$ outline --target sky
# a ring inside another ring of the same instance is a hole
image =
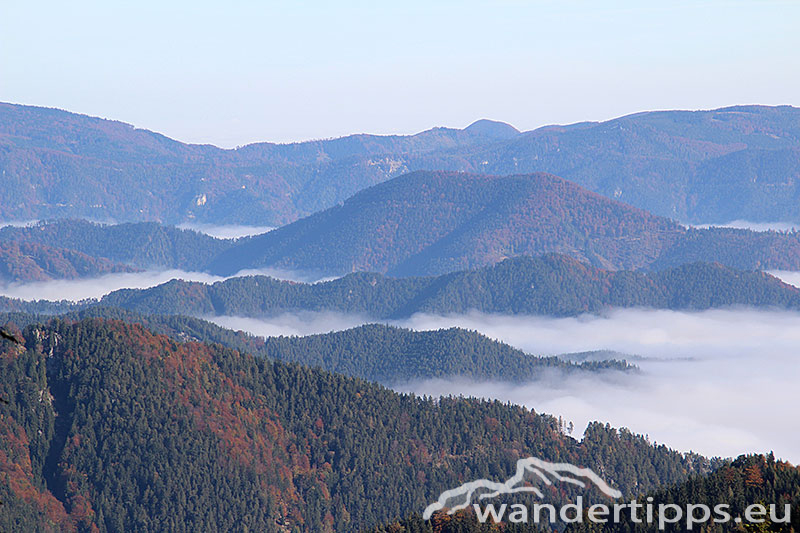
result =
[[[800,1],[714,1],[440,0],[368,1],[232,1],[180,0],[99,1],[3,0],[0,4],[0,101],[51,107],[120,120],[184,141],[230,147],[260,141],[285,142],[341,136],[353,133],[411,133],[437,126],[464,127],[480,117],[501,120],[525,130],[548,124],[598,120],[651,109],[705,109],[737,104],[800,104]]]

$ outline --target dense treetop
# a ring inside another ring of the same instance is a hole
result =
[[[0,395],[9,402],[0,406],[0,529],[7,531],[210,531],[235,529],[253,531],[359,531],[421,510],[443,490],[478,477],[499,477],[512,470],[517,459],[529,455],[601,468],[607,480],[630,495],[685,478],[710,466],[703,458],[682,455],[633,434],[592,423],[580,443],[564,434],[556,419],[503,403],[456,398],[434,400],[399,394],[362,380],[247,355],[216,345],[177,342],[136,325],[89,319],[76,323],[56,321],[48,325],[31,325],[22,330],[25,348],[3,342],[0,360]]]
[[[489,313],[524,314],[567,316],[619,308],[642,307],[679,310],[696,310],[734,306],[753,306],[798,309],[800,305],[800,290],[765,273],[732,269],[719,264],[695,263],[653,272],[609,271],[598,269],[560,255],[510,258],[490,267],[432,277],[393,278],[371,273],[356,273],[331,281],[309,284],[281,281],[262,276],[239,277],[211,284],[174,280],[150,289],[126,289],[114,292],[103,298],[100,304],[140,311],[167,314],[261,316],[296,310],[329,310],[363,314],[377,318],[402,318],[421,312],[441,314],[464,313],[474,310]],[[34,304],[6,302],[8,307],[33,307]]]

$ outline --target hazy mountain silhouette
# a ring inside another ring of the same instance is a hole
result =
[[[800,234],[756,233],[745,230],[718,229],[690,230],[672,221],[589,191],[567,180],[547,174],[496,176],[420,171],[393,179],[360,192],[339,205],[263,235],[253,237],[222,252],[208,267],[215,273],[232,274],[243,269],[270,266],[338,274],[356,271],[374,271],[396,275],[430,275],[490,265],[508,257],[557,252],[606,269],[628,269],[652,266],[671,266],[694,261],[720,262],[738,268],[800,268]]]
[[[549,172],[573,181],[591,190],[660,215],[691,222],[725,222],[736,219],[798,222],[800,216],[800,110],[792,107],[741,106],[708,111],[664,111],[640,113],[604,122],[545,127],[519,134],[510,125],[481,119],[465,129],[436,128],[411,136],[354,135],[337,139],[289,144],[256,143],[229,151],[206,145],[188,145],[131,125],[45,108],[0,103],[0,163],[5,193],[0,202],[0,221],[66,217],[131,221],[154,220],[175,223],[191,220],[217,223],[228,222],[278,226],[336,204],[364,188],[414,170],[449,170],[499,174]]]

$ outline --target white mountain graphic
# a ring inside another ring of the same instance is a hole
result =
[[[443,492],[435,503],[430,504],[423,513],[423,518],[427,520],[435,512],[448,507],[447,513],[451,514],[470,505],[477,491],[479,500],[493,498],[500,495],[524,492],[532,493],[542,499],[543,494],[537,487],[524,484],[526,473],[535,475],[546,485],[552,485],[554,481],[570,483],[583,488],[587,486],[585,479],[592,482],[608,497],[614,499],[622,497],[622,492],[611,487],[601,478],[590,469],[578,467],[568,463],[553,463],[534,457],[517,460],[515,475],[502,483],[483,479],[473,481]],[[453,500],[460,502],[455,505],[447,503]]]

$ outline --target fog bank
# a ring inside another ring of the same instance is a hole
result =
[[[311,273],[269,268],[261,269],[243,270],[231,276],[218,276],[202,272],[176,270],[151,270],[134,273],[113,273],[94,278],[84,278],[72,280],[55,280],[31,282],[15,282],[0,286],[0,296],[4,296],[26,300],[47,300],[56,301],[65,300],[78,301],[90,298],[99,298],[113,291],[126,288],[141,289],[152,287],[176,279],[208,283],[212,283],[238,276],[257,275],[269,276],[277,279],[304,282],[314,282],[334,278],[324,277]]]
[[[796,229],[800,230],[800,224],[791,222],[755,222],[744,220],[735,220],[726,223],[694,225],[692,227],[703,229],[714,227],[746,229],[759,232],[772,231],[792,231]]]
[[[786,283],[794,286],[800,288],[800,272],[796,271],[772,270],[774,271],[768,271],[766,272],[778,278]]]
[[[276,228],[269,226],[229,225],[218,225],[202,223],[194,223],[186,222],[176,226],[181,229],[187,229],[206,234],[213,237],[221,239],[237,239],[243,237],[261,234],[271,231]]]
[[[26,227],[36,225],[39,221],[36,219],[31,219],[29,220],[3,221],[0,221],[0,229],[7,227]]]
[[[333,312],[301,312],[297,313],[286,313],[265,319],[229,316],[208,316],[203,319],[229,329],[240,330],[256,335],[265,337],[272,336],[302,336],[346,330],[371,322],[363,316],[337,313]]]
[[[431,395],[464,394],[510,401],[573,421],[579,434],[589,421],[597,420],[648,435],[653,440],[683,451],[691,450],[708,455],[733,456],[741,453],[774,451],[778,456],[800,464],[800,397],[796,383],[800,373],[800,313],[746,309],[694,312],[630,309],[604,315],[566,318],[472,314],[455,316],[418,315],[391,323],[421,331],[456,326],[477,331],[537,355],[605,349],[638,355],[641,373],[626,374],[613,373],[568,375],[554,374],[547,379],[521,385],[441,380],[422,381],[396,387],[400,391]],[[221,325],[262,335],[297,335],[345,329],[364,322],[363,317],[326,313],[303,313],[264,319],[218,317],[211,320]]]

